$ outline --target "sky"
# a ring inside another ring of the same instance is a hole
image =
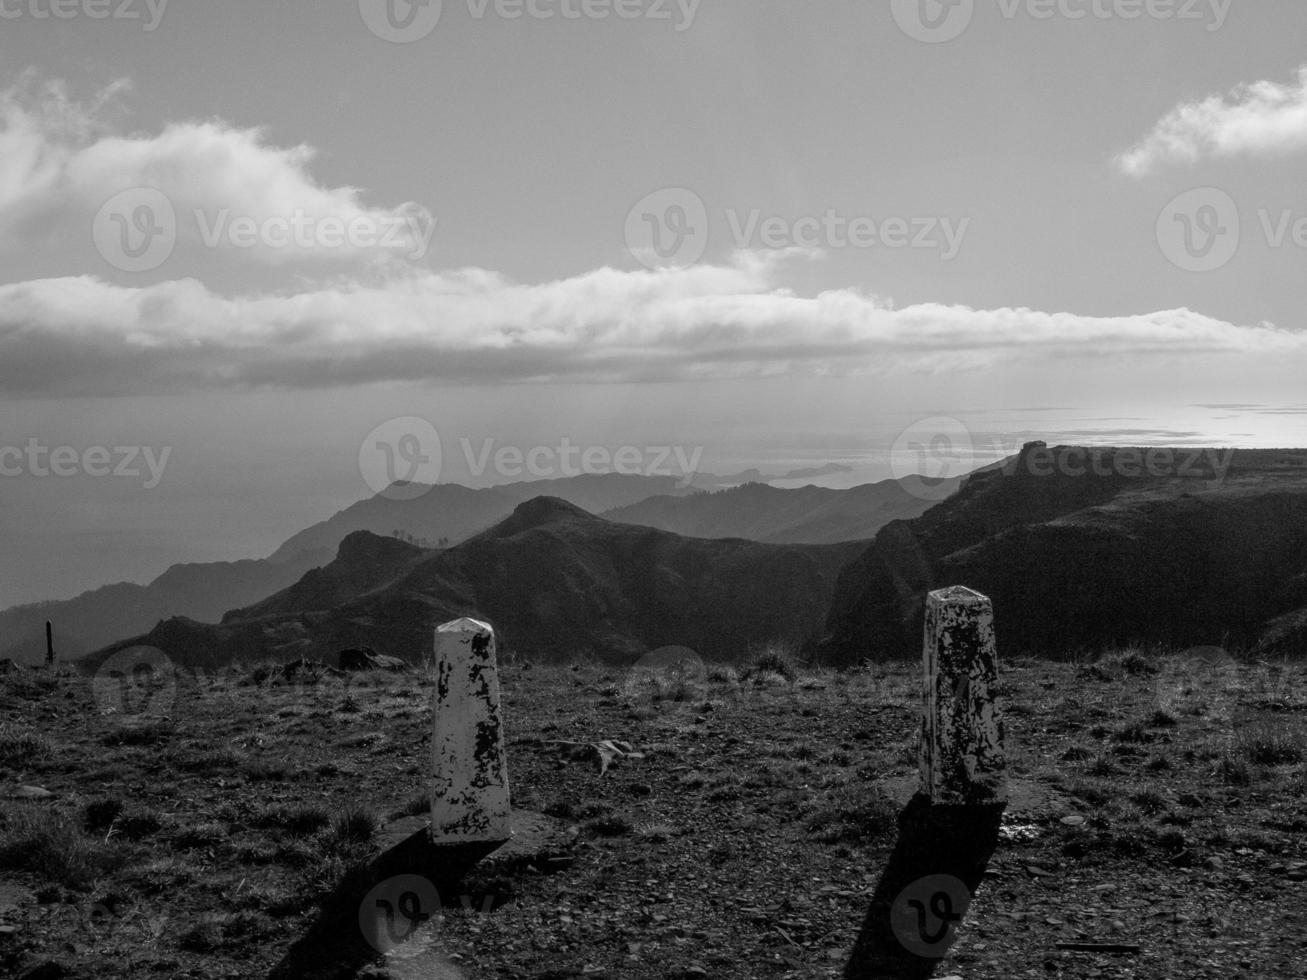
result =
[[[1307,7],[1297,0],[906,0],[809,4],[747,0],[170,0],[0,0],[0,554],[0,605],[69,596],[108,581],[146,581],[174,562],[264,557],[294,532],[403,477],[483,485],[584,471],[785,470],[837,462],[851,469],[824,481],[843,486],[918,471],[945,476],[1005,455],[1029,439],[1097,444],[1303,446],[1304,283],[1307,260]]]

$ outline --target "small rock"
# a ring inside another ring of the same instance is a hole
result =
[[[1061,823],[1064,825],[1074,827],[1081,826],[1085,823],[1085,819],[1083,816],[1075,815],[1070,815],[1061,819]]]
[[[1211,870],[1220,870],[1223,866],[1223,860],[1217,856],[1209,856],[1202,862],[1202,866],[1206,869]]]
[[[40,800],[46,800],[54,798],[55,794],[48,790],[41,787],[29,786],[20,786],[10,792],[9,797],[15,799]]]

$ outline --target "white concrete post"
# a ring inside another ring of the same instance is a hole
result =
[[[437,627],[434,640],[436,673],[432,751],[431,832],[434,843],[505,842],[511,838],[511,808],[503,733],[494,630],[489,624],[471,619],[462,619]]]
[[[1004,793],[1003,726],[992,691],[998,680],[992,604],[989,598],[962,586],[931,592],[926,600],[924,653],[923,716],[919,754],[921,792],[937,803],[954,804],[1000,799]]]

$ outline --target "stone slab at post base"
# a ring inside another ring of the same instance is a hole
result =
[[[986,596],[961,586],[932,592],[927,596],[923,660],[923,713],[919,751],[920,792],[935,803],[968,804],[1004,798],[1006,790],[1002,719],[996,705],[994,689],[998,679],[992,603]]]

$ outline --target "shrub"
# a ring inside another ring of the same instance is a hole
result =
[[[1164,754],[1155,754],[1149,758],[1145,764],[1145,769],[1152,772],[1160,772],[1170,770],[1172,766],[1170,759]]]
[[[47,739],[36,733],[18,730],[6,725],[0,728],[0,765],[13,766],[26,763],[32,760],[49,756],[51,752],[51,746]]]
[[[180,936],[178,942],[181,949],[202,954],[214,953],[229,948],[243,948],[256,945],[276,934],[279,930],[269,917],[259,912],[245,911],[232,914],[210,914]]]
[[[118,832],[128,840],[138,841],[152,835],[160,830],[162,826],[162,822],[158,815],[152,811],[148,810],[125,815],[118,818],[116,825]]]
[[[1159,707],[1147,719],[1147,725],[1154,728],[1173,727],[1177,724],[1177,718],[1167,710]]]
[[[406,817],[426,815],[430,811],[431,803],[430,798],[424,794],[417,794],[410,799],[390,814],[389,820],[398,820]]]
[[[1120,771],[1113,760],[1109,756],[1100,754],[1087,765],[1085,770],[1088,775],[1099,777],[1109,777],[1118,775]]]
[[[267,782],[284,780],[290,775],[290,768],[286,763],[263,760],[248,760],[239,765],[239,771],[251,782]]]
[[[1217,769],[1217,774],[1227,785],[1246,786],[1252,783],[1252,773],[1246,761],[1227,754],[1221,756]]]
[[[1254,764],[1268,766],[1286,765],[1301,762],[1307,754],[1307,740],[1301,727],[1260,723],[1239,732],[1235,739],[1238,753]]]
[[[338,843],[344,845],[364,842],[370,839],[378,825],[377,817],[370,809],[360,806],[354,806],[347,809],[332,822],[332,837]]]
[[[1157,675],[1160,671],[1159,666],[1136,647],[1103,655],[1093,666],[1102,674],[1108,675],[1102,679],[1113,679],[1123,674],[1135,677]]]
[[[1115,736],[1116,740],[1121,742],[1138,744],[1150,742],[1153,738],[1144,722],[1136,722],[1125,726],[1118,731]]]
[[[123,802],[116,798],[106,798],[88,803],[83,810],[83,823],[88,832],[95,833],[107,830],[120,815],[124,808]]]
[[[165,742],[176,733],[176,727],[170,722],[157,721],[141,724],[127,725],[113,729],[102,737],[101,741],[106,747],[129,746],[154,746]]]
[[[223,748],[218,750],[204,751],[188,756],[176,756],[172,764],[181,771],[198,775],[210,775],[239,768],[244,761],[242,757],[229,748]]]
[[[185,850],[194,849],[206,849],[217,846],[227,839],[228,835],[227,828],[222,824],[214,822],[208,822],[180,829],[171,838],[171,842],[174,847]]]
[[[1144,790],[1131,794],[1130,801],[1143,812],[1149,814],[1155,814],[1166,810],[1168,805],[1165,797],[1153,790]]]
[[[543,812],[547,815],[563,820],[570,820],[575,818],[577,814],[576,810],[572,802],[566,799],[561,798],[550,803],[544,807]]]
[[[582,831],[594,836],[609,837],[622,836],[630,833],[634,829],[631,821],[623,815],[610,813],[587,820],[581,827]]]
[[[797,677],[798,669],[789,651],[778,645],[772,644],[752,658],[745,672],[745,677],[773,674],[781,676],[788,682],[792,683]]]
[[[738,674],[732,666],[714,663],[708,664],[706,678],[710,683],[730,685],[738,682]]]
[[[73,821],[55,811],[25,807],[4,810],[0,815],[0,868],[29,871],[53,882],[78,890],[88,890],[103,875],[122,866],[125,860],[118,848],[86,837]]]
[[[309,805],[305,806],[278,806],[265,811],[255,821],[255,827],[283,829],[293,837],[305,837],[310,836],[332,823],[330,814],[321,806]]]
[[[804,822],[805,828],[821,843],[829,844],[869,842],[882,838],[891,833],[896,825],[896,809],[892,801],[875,785],[856,785],[844,783],[834,788],[825,798],[810,807]]]

